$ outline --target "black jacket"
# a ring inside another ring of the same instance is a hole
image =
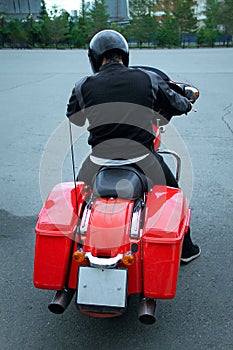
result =
[[[84,78],[77,83],[74,88],[67,107],[67,116],[74,123],[79,126],[83,126],[87,118],[89,122],[88,129],[90,133],[88,142],[92,147],[92,151],[94,155],[105,158],[132,158],[145,154],[152,149],[154,137],[152,126],[152,122],[156,123],[156,111],[168,120],[170,120],[172,116],[187,113],[191,108],[190,102],[184,97],[170,89],[166,82],[157,74],[143,69],[135,68],[128,68],[119,63],[109,63],[102,66],[98,73]]]

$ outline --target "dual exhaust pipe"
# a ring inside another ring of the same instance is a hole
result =
[[[70,303],[72,299],[75,292],[75,290],[74,290],[66,288],[61,291],[57,291],[54,296],[52,300],[48,306],[48,309],[53,313],[58,314],[62,314],[68,306]]]
[[[62,314],[68,306],[70,303],[72,299],[75,292],[75,290],[66,288],[61,291],[57,291],[54,296],[52,300],[48,306],[48,309],[53,313],[58,314]],[[144,324],[150,325],[154,323],[155,323],[155,317],[156,301],[153,299],[142,297],[140,298],[138,309],[138,317],[140,322]]]
[[[140,322],[147,325],[151,325],[151,324],[155,323],[156,319],[155,316],[156,304],[156,300],[154,299],[143,297],[140,298],[138,309],[138,317]]]

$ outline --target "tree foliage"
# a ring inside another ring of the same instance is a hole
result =
[[[108,22],[109,16],[107,13],[107,8],[104,0],[95,0],[92,7],[89,11],[89,14],[88,14],[90,22],[90,27],[89,36],[91,37],[96,33],[101,30],[106,29],[108,26]]]
[[[197,30],[197,18],[195,14],[195,6],[197,6],[197,1],[193,0],[178,0],[177,3],[176,7],[176,11],[174,12],[174,16],[177,23],[178,28],[180,37],[180,44],[183,44],[184,42],[185,37],[190,38]]]
[[[222,32],[224,39],[224,44],[226,41],[228,45],[228,43],[233,34],[233,1],[231,0],[225,0],[219,4],[218,13],[218,21],[221,26]]]
[[[45,0],[41,0],[41,9],[37,20],[30,14],[23,20],[9,18],[6,14],[0,12],[0,47],[39,47],[46,48],[51,47],[60,48],[65,47],[86,48],[92,36],[101,29],[110,28],[116,29],[126,36],[131,45],[139,47],[173,47],[186,46],[190,44],[191,40],[195,40],[196,44],[200,46],[213,46],[220,42],[224,45],[228,45],[232,42],[233,28],[233,0],[206,0],[206,7],[203,13],[204,18],[201,23],[197,20],[196,10],[197,0],[129,0],[130,19],[129,23],[123,26],[117,23],[110,23],[105,0],[93,0],[90,6],[90,2],[82,0],[80,10],[77,17],[73,18],[64,10],[60,10],[55,5],[48,14]]]
[[[203,45],[208,46],[214,46],[218,42],[228,46],[231,41],[232,44],[233,26],[233,15],[232,17],[233,9],[233,0],[206,0],[206,8],[204,12],[205,17],[204,22],[204,26],[200,27],[197,33],[197,41],[198,45],[203,46]]]
[[[57,7],[55,5],[52,10],[50,15],[49,28],[48,28],[51,41],[55,44],[56,48],[58,48],[59,44],[63,44],[67,42],[67,38],[69,33],[69,23],[68,18],[69,20],[69,14],[65,11],[59,11]]]

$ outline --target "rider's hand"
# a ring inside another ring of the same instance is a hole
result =
[[[185,95],[188,100],[193,104],[196,100],[196,98],[195,93],[192,91],[193,90],[186,87],[185,90]]]

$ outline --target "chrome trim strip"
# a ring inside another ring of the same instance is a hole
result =
[[[90,266],[98,268],[114,268],[118,262],[122,260],[123,256],[123,254],[119,254],[115,257],[111,258],[102,258],[94,257],[91,252],[87,252],[85,255],[85,257],[89,260],[90,264]]]
[[[81,235],[85,235],[87,231],[88,227],[88,225],[91,213],[91,209],[92,209],[90,205],[87,205],[84,210],[80,226],[80,231]]]
[[[90,158],[92,162],[98,165],[105,166],[117,166],[128,165],[132,163],[135,163],[144,159],[150,154],[148,153],[144,155],[139,157],[125,160],[116,160],[100,158],[92,155],[90,155]]]
[[[131,226],[130,237],[136,239],[138,239],[140,236],[140,221],[142,209],[141,204],[140,202],[134,209],[131,222]]]

